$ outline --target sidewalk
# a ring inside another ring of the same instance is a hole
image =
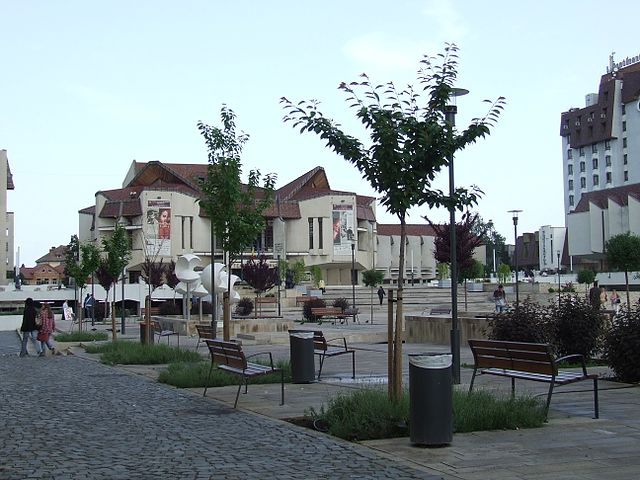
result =
[[[543,428],[512,431],[497,431],[455,434],[451,446],[439,448],[422,448],[411,446],[408,438],[389,439],[361,442],[379,458],[400,463],[447,480],[522,479],[550,480],[555,479],[637,479],[640,475],[640,387],[600,380],[600,419],[593,420],[592,391],[588,382],[558,388],[552,399],[549,421]],[[295,430],[299,428],[281,420],[301,417],[311,407],[318,409],[334,396],[366,385],[386,383],[387,344],[354,341],[349,346],[356,348],[356,383],[350,380],[350,359],[344,356],[328,359],[325,364],[322,381],[309,384],[286,384],[285,405],[279,406],[279,385],[249,385],[249,394],[240,396],[238,410],[281,422],[282,428]],[[350,325],[306,324],[300,328],[322,329],[327,337],[362,334],[368,331],[386,331],[386,325],[378,317],[375,324]],[[448,352],[447,346],[429,344],[403,344],[404,385],[407,385],[407,353],[430,352]],[[232,406],[237,387],[209,388],[206,399]],[[278,358],[290,356],[288,343],[273,345],[245,345],[247,353],[269,350]],[[509,379],[479,377],[478,385],[508,394],[510,387]],[[124,366],[118,368],[134,375],[155,379],[160,367]],[[521,380],[517,385],[518,393],[546,394],[547,386]],[[471,374],[470,368],[462,368],[460,389],[467,389]],[[197,337],[181,337],[180,346],[186,348],[195,348]],[[469,348],[461,349],[462,365],[472,363]],[[137,324],[127,325],[127,337],[134,338],[138,336]],[[201,399],[202,389],[190,389],[191,394]],[[608,375],[607,368],[599,368],[602,374]],[[76,350],[78,357],[87,355]]]

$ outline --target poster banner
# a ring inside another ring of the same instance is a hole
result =
[[[333,255],[350,255],[352,242],[355,240],[354,215],[353,205],[338,204],[334,204],[332,212],[333,238]]]
[[[146,216],[146,229],[145,233],[146,241],[147,254],[152,255],[171,256],[171,205],[170,200],[148,200]]]

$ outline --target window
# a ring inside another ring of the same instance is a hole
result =
[[[583,176],[580,180],[581,188],[586,188],[586,178],[584,177]]]
[[[598,167],[598,158],[594,158],[593,157],[592,162],[593,169],[597,169]]]
[[[579,150],[579,154],[581,157],[585,155],[584,148],[585,147],[580,147]]]
[[[626,132],[627,128],[627,124],[626,121],[623,121],[622,124],[622,131],[625,132]]]
[[[314,248],[313,235],[313,218],[309,218],[308,221],[308,233],[309,249],[313,249]]]
[[[569,190],[573,190],[574,188],[574,181],[570,179],[568,182],[568,188]]]
[[[574,197],[573,195],[569,195],[569,204],[570,206],[574,206]]]
[[[586,165],[584,161],[581,161],[580,164],[580,172],[585,172],[586,168]]]
[[[594,187],[599,185],[599,175],[595,174],[594,174],[592,178]]]
[[[622,105],[622,113],[623,115],[626,114],[626,107],[623,103]]]
[[[193,249],[193,218],[191,215],[189,218],[189,241],[190,249]]]
[[[573,166],[574,165],[570,164],[568,166],[568,173],[569,175],[573,175]]]
[[[611,144],[609,140],[606,140],[605,143],[605,150],[610,150],[611,148]]]
[[[625,136],[623,139],[623,148],[627,148],[627,139]]]
[[[318,247],[319,249],[323,249],[323,221],[322,217],[318,217]]]
[[[571,135],[569,135],[571,134],[567,135],[567,142],[569,146],[571,143]]]
[[[607,167],[610,167],[611,165],[611,157],[610,155],[606,155],[605,158],[605,162]]]
[[[612,176],[611,172],[606,172],[606,183],[608,184],[612,183]]]
[[[623,157],[623,164],[627,166],[628,160],[627,154],[624,154]]]
[[[567,157],[568,159],[572,159],[573,157],[572,153],[572,149],[569,149],[567,152]]]
[[[273,250],[274,243],[273,236],[273,221],[269,220],[266,225],[265,227],[264,234],[264,241],[265,249],[269,250]]]
[[[597,153],[598,149],[597,148],[597,144],[592,144],[592,153]]]
[[[628,181],[628,172],[626,169],[624,172],[624,181]]]

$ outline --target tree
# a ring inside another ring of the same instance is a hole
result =
[[[588,295],[588,286],[593,283],[596,277],[596,273],[591,269],[580,269],[577,275],[577,282],[580,284],[585,284],[585,294]]]
[[[265,255],[261,255],[257,258],[251,256],[248,261],[242,265],[242,269],[243,279],[255,290],[256,296],[256,306],[260,305],[258,299],[262,293],[274,287],[278,281],[278,268],[269,266]],[[258,315],[258,307],[255,310],[255,319]]]
[[[511,274],[511,269],[509,265],[504,263],[500,263],[498,266],[497,271],[498,279],[499,283],[503,284],[507,282],[507,280]]]
[[[112,235],[102,239],[103,250],[106,255],[103,262],[104,273],[111,278],[112,285],[117,283],[118,279],[122,274],[124,269],[129,262],[131,251],[130,240],[126,230],[123,226],[117,224]],[[112,340],[116,341],[116,330],[114,304],[115,300],[115,290],[114,292],[111,306],[112,332]]]
[[[99,265],[100,253],[96,246],[88,243],[84,244],[80,243],[77,234],[72,236],[65,252],[65,275],[74,280],[75,288],[80,288],[80,301],[82,301],[83,295],[83,289],[85,288],[87,279],[91,274],[95,272]],[[83,308],[78,308],[79,312],[79,330],[82,331],[82,321],[84,313]]]
[[[465,306],[465,311],[469,310],[468,309],[468,298],[467,281],[476,279],[483,276],[484,272],[484,265],[479,261],[475,259],[472,259],[471,263],[467,264],[465,267],[460,270],[460,279],[464,280]]]
[[[369,132],[370,146],[343,132],[339,124],[324,116],[318,108],[319,102],[313,100],[294,103],[283,97],[281,101],[286,112],[284,120],[304,132],[313,132],[325,140],[328,146],[359,170],[363,176],[380,195],[381,204],[400,221],[400,243],[396,319],[392,358],[393,369],[389,373],[389,391],[391,398],[398,400],[401,396],[403,296],[406,228],[406,219],[409,208],[425,204],[432,208],[443,206],[451,210],[458,209],[477,203],[480,189],[456,188],[452,197],[433,187],[432,183],[441,169],[447,166],[456,152],[488,134],[503,108],[504,99],[500,97],[494,102],[484,117],[475,119],[459,134],[452,123],[444,120],[457,76],[457,46],[446,45],[444,54],[439,54],[439,60],[424,56],[417,78],[427,99],[423,104],[420,94],[411,86],[399,92],[392,82],[382,85],[372,86],[367,75],[363,73],[361,82],[341,83],[339,89],[346,93],[348,102],[357,110],[356,116]]]
[[[146,340],[147,345],[151,343],[151,299],[153,291],[162,285],[168,266],[163,264],[163,259],[158,260],[159,255],[165,240],[163,239],[158,243],[148,241],[143,228],[141,235],[142,236],[144,260],[141,267],[142,277],[148,285],[148,297],[145,301],[145,308]],[[161,235],[156,235],[157,239]]]
[[[263,213],[272,203],[273,189],[276,177],[272,174],[264,175],[262,188],[258,188],[261,178],[260,170],[250,170],[246,186],[241,183],[242,166],[240,156],[249,136],[242,132],[236,135],[235,113],[224,104],[221,109],[221,118],[222,128],[198,122],[198,129],[204,138],[208,154],[208,163],[207,176],[198,183],[203,193],[198,202],[210,218],[212,231],[212,243],[215,235],[227,257],[227,271],[231,273],[231,265],[242,252],[251,245],[263,230],[266,224]],[[230,337],[229,327],[230,315],[227,292],[225,299],[223,326],[223,338],[228,341]],[[211,262],[213,265],[213,244],[211,244]],[[228,275],[229,282],[228,291],[230,288],[231,275]]]
[[[370,323],[373,324],[373,290],[377,285],[381,285],[384,279],[384,272],[374,269],[364,270],[362,276],[364,285],[370,287]]]
[[[481,238],[486,247],[486,257],[485,264],[488,268],[487,271],[495,273],[493,269],[497,269],[497,264],[494,264],[494,259],[498,264],[501,263],[509,264],[509,257],[506,245],[506,241],[505,237],[495,230],[495,226],[492,220],[485,222],[479,214],[473,228],[473,233]]]
[[[627,233],[616,235],[610,238],[606,243],[605,247],[609,266],[614,269],[624,271],[625,279],[627,302],[627,311],[631,312],[631,306],[629,289],[628,272],[640,271],[640,236],[627,231]]]

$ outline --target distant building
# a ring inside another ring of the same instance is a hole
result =
[[[598,93],[586,94],[585,108],[573,108],[561,114],[560,134],[562,138],[563,160],[564,200],[569,253],[575,261],[588,265],[597,270],[606,268],[604,262],[605,254],[604,245],[611,236],[628,231],[640,233],[640,98],[640,55],[615,62],[612,53],[606,74],[601,77]]]
[[[384,272],[386,283],[396,283],[398,275],[399,225],[380,225],[376,223],[375,198],[332,189],[324,169],[316,167],[274,191],[274,204],[264,214],[267,224],[250,249],[232,267],[236,271],[249,255],[262,254],[274,265],[279,258],[291,262],[303,260],[306,266],[319,265],[324,282],[333,285],[350,285],[352,260],[355,266],[357,282],[361,283],[361,271],[375,268]],[[122,189],[97,191],[94,204],[79,211],[79,241],[98,245],[120,224],[128,231],[132,242],[132,258],[126,269],[128,282],[136,282],[140,276],[145,256],[168,262],[185,253],[195,253],[207,265],[211,260],[211,232],[209,219],[197,202],[201,195],[198,182],[207,175],[207,164],[169,164],[156,161],[144,163],[134,161],[124,179]],[[435,261],[433,257],[433,233],[428,225],[411,225],[408,230],[405,277],[408,281],[423,282],[435,278]],[[222,262],[222,251],[219,243],[214,241],[213,261]]]
[[[67,248],[66,244],[56,247],[51,247],[48,253],[36,260],[36,266],[32,267],[27,267],[23,264],[20,268],[20,275],[21,273],[24,285],[61,285],[65,278],[65,255]]]
[[[0,285],[5,285],[9,283],[9,277],[13,278],[15,263],[14,250],[15,252],[14,239],[14,212],[7,212],[7,190],[14,190],[13,178],[11,173],[6,150],[0,148]]]

